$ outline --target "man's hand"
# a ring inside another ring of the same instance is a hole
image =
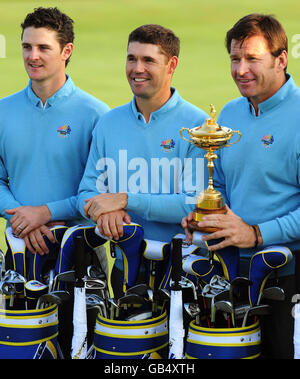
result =
[[[62,221],[54,222],[50,222],[46,225],[43,225],[40,227],[30,232],[24,237],[24,241],[28,249],[33,253],[38,253],[41,255],[48,254],[49,250],[45,241],[43,237],[44,236],[46,236],[50,242],[54,244],[55,243],[55,239],[50,228],[54,226],[60,225],[64,225],[66,223]]]
[[[188,228],[188,222],[192,221],[193,217],[193,212],[190,212],[187,216],[182,219],[181,224],[185,231],[186,239],[188,242],[192,243],[193,237],[193,235]]]
[[[14,216],[10,220],[10,224],[14,233],[19,237],[23,238],[30,232],[48,223],[51,219],[51,214],[48,207],[45,205],[41,206],[21,206],[13,209],[5,210],[6,213]]]
[[[47,237],[50,242],[55,243],[55,239],[50,229],[45,225],[43,225],[30,232],[24,237],[24,241],[28,249],[33,253],[37,253],[41,255],[48,254],[49,252],[48,248],[43,237],[44,234]]]
[[[110,212],[102,215],[98,217],[97,224],[100,233],[104,236],[109,237],[107,238],[112,239],[117,240],[123,236],[123,221],[128,224],[130,224],[131,220],[129,215],[124,210],[120,210],[118,211]]]
[[[112,194],[108,193],[102,193],[104,194],[97,195],[89,199],[85,199],[86,203],[84,207],[84,211],[86,216],[90,218],[96,223],[99,217],[103,214],[120,210],[126,207],[128,202],[128,197],[127,193],[116,193]]]
[[[209,251],[214,251],[230,246],[234,246],[242,248],[251,248],[255,245],[256,239],[256,235],[251,225],[247,224],[228,207],[226,206],[227,210],[227,214],[213,214],[204,216],[201,222],[198,223],[198,226],[203,227],[215,227],[220,228],[220,230],[203,236],[202,239],[205,241],[224,238],[223,241],[215,245],[209,246]]]

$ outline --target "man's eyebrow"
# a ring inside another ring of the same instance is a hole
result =
[[[32,46],[32,44],[28,42],[24,41],[23,43],[22,41],[22,46],[25,46],[23,45],[27,46],[30,45],[28,46]],[[50,47],[50,45],[46,43],[40,43],[42,44],[38,44],[37,46]]]
[[[145,55],[147,56],[142,56],[142,59],[146,60],[150,60],[155,61],[155,58],[151,56],[149,56]],[[129,53],[128,55],[127,53],[127,58],[133,58],[136,56],[133,54]]]

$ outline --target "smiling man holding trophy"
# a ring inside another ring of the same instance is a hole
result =
[[[219,123],[233,129],[239,129],[242,135],[240,142],[229,148],[220,150],[218,158],[215,162],[214,177],[214,185],[224,196],[226,203],[226,214],[206,214],[196,226],[201,227],[214,227],[219,229],[202,237],[211,245],[208,249],[215,251],[233,246],[239,248],[240,256],[240,271],[249,266],[258,252],[271,245],[284,245],[296,256],[300,246],[300,131],[299,127],[300,113],[300,91],[294,82],[292,76],[286,72],[288,56],[287,36],[282,26],[274,17],[260,14],[251,14],[242,18],[226,33],[226,46],[231,60],[231,74],[242,96],[229,102],[222,110],[218,119]],[[293,323],[291,298],[297,291],[294,258],[283,268],[278,271],[278,281],[266,280],[265,286],[276,285],[284,289],[286,300],[272,303],[273,313],[263,325],[264,345],[264,356],[268,358],[293,358]],[[191,213],[181,222],[190,240],[192,235],[188,227],[194,215]]]

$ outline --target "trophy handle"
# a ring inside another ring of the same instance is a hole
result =
[[[232,136],[235,132],[236,133],[240,136],[239,137],[236,141],[225,145],[224,147],[228,147],[238,142],[240,139],[242,135],[241,134],[238,129],[237,131],[233,131],[233,132]]]
[[[191,140],[189,140],[184,137],[182,132],[185,130],[187,130],[189,133],[189,129],[184,127],[180,130],[180,134],[183,139],[188,142],[191,143]]]

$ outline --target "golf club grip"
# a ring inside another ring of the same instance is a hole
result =
[[[85,276],[86,272],[85,261],[84,244],[84,240],[83,236],[76,236],[74,241],[75,245],[74,254],[74,265],[75,275],[76,281],[79,281]]]
[[[171,254],[172,254],[171,260],[172,266],[172,279],[175,284],[178,284],[181,279],[182,267],[182,239],[177,238],[173,238],[172,241],[171,250],[172,250]]]

